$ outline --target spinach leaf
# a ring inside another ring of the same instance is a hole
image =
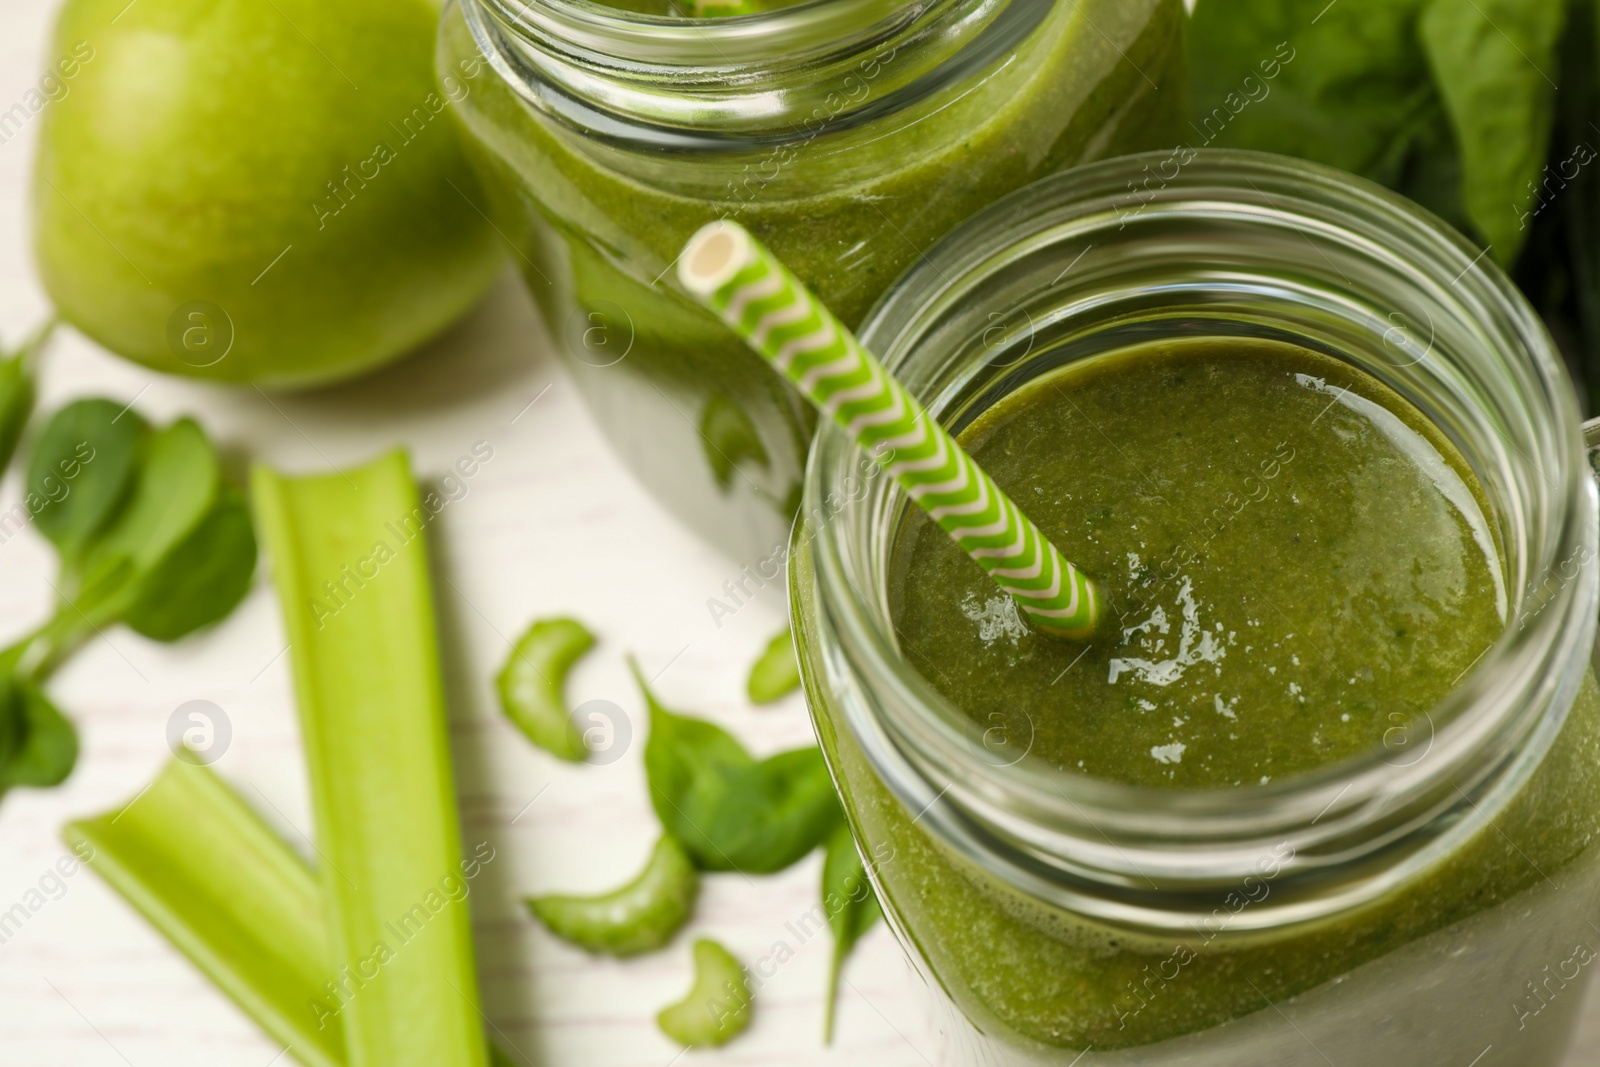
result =
[[[817,847],[840,822],[842,815],[825,762],[815,746],[778,753],[743,770],[725,781],[725,790],[711,803],[701,806],[693,795],[685,809],[686,818],[692,819],[714,848],[709,854],[711,869],[723,869],[715,860],[725,860],[727,867],[749,873],[771,873],[787,868]]]
[[[1393,186],[1403,171],[1419,133],[1418,119],[1435,102],[1435,93],[1414,27],[1424,0],[1342,0],[1331,6],[1324,0],[1198,0],[1190,34],[1192,146],[1237,147],[1284,153],[1333,165]]]
[[[71,771],[78,745],[72,726],[39,688],[43,681],[73,650],[98,631],[122,621],[152,639],[172,641],[229,613],[245,595],[254,571],[258,545],[243,494],[223,482],[215,450],[197,423],[186,417],[154,432],[132,408],[104,398],[70,402],[49,420],[29,459],[26,508],[42,532],[56,545],[60,556],[59,600],[52,618],[0,654],[0,790],[14,785],[53,786]]]
[[[34,409],[36,392],[33,364],[54,330],[56,322],[53,318],[22,342],[16,351],[0,359],[0,473],[7,468]]]
[[[674,809],[679,802],[694,794],[721,791],[723,783],[753,765],[755,761],[732,736],[714,724],[671,712],[656,699],[635,662],[630,661],[630,666],[646,699],[649,710],[650,730],[644,760],[654,805],[668,829],[683,821],[682,813]],[[674,833],[681,843],[689,835]]]
[[[21,358],[13,356],[0,361],[0,472],[8,466],[30,415],[35,401],[35,389],[33,380]]]
[[[1538,183],[1527,244],[1514,277],[1540,313],[1584,390],[1588,414],[1600,411],[1600,165],[1600,72],[1596,71],[1594,58],[1600,42],[1600,21],[1592,2],[1571,5],[1568,24],[1560,45],[1556,125],[1546,167]]]
[[[767,874],[791,865],[821,843],[842,818],[825,764],[815,747],[787,751],[764,760],[755,760],[730,734],[711,723],[671,712],[658,702],[634,663],[633,669],[650,709],[650,733],[644,757],[652,802],[662,823],[702,869]]]
[[[155,640],[171,642],[228,615],[247,593],[255,568],[258,549],[251,517],[242,494],[231,486],[223,486],[213,505],[183,540],[171,548],[155,566],[140,577],[135,597],[122,619],[132,630]]]
[[[770,641],[752,667],[747,684],[747,693],[754,704],[771,704],[800,687],[801,681],[790,631],[787,627]]]
[[[1293,155],[1350,170],[1402,192],[1489,245],[1501,263],[1509,265],[1522,249],[1554,118],[1558,53],[1567,7],[1557,0],[1338,0],[1199,0],[1191,34],[1192,145],[1249,148]]]
[[[19,680],[14,683],[23,727],[22,744],[0,768],[0,787],[15,786],[47,787],[58,784],[66,778],[75,764],[78,748],[75,730],[58,709],[37,686],[30,682]]]
[[[8,764],[25,743],[27,728],[26,711],[20,684],[10,677],[0,677],[0,766]]]
[[[6,676],[0,679],[0,793],[11,786],[46,786],[58,784],[71,770],[77,756],[77,739],[73,728],[37,686],[21,677]]]
[[[1565,21],[1565,5],[1555,0],[1431,0],[1420,21],[1420,39],[1459,146],[1461,161],[1461,194],[1468,217],[1502,264],[1510,264],[1521,249],[1536,196],[1534,187],[1545,164],[1554,112],[1557,48]]]
[[[148,437],[130,495],[114,520],[87,548],[84,565],[86,570],[115,556],[125,556],[138,573],[155,566],[198,525],[216,500],[220,479],[220,469],[216,454],[201,428],[191,419],[184,418],[153,433]]]
[[[1464,233],[1473,233],[1473,227],[1462,197],[1462,161],[1444,105],[1436,99],[1418,113],[1415,132],[1410,141],[1411,149],[1398,178],[1391,186],[1398,192],[1426,208]]]
[[[117,514],[134,482],[148,428],[140,415],[108,399],[94,398],[72,402],[56,412],[44,428],[30,458],[27,477],[28,507],[40,532],[55,544],[66,562],[74,564],[82,550]]]
[[[831,1043],[839,983],[843,962],[860,938],[881,918],[882,912],[849,826],[842,821],[827,840],[821,887],[823,903],[834,939],[834,948],[826,997],[824,1041]]]

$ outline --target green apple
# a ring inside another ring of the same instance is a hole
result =
[[[491,74],[482,63],[435,83],[432,60],[437,7],[423,0],[68,0],[57,24],[51,70],[63,86],[44,112],[33,190],[38,268],[62,317],[114,352],[162,371],[274,387],[300,387],[349,377],[395,358],[445,327],[480,297],[501,261],[497,235],[480,208],[488,205],[464,158],[447,112]]]

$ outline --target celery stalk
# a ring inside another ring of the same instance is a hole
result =
[[[396,452],[359,469],[323,476],[288,478],[261,467],[251,473],[255,507],[273,569],[290,646],[321,863],[320,880],[349,1067],[484,1067],[487,1060],[473,961],[469,910],[461,876],[463,868],[423,527],[427,522],[405,454]]]
[[[124,807],[67,825],[63,836],[79,856],[196,963],[211,980],[306,1067],[345,1067],[343,1024],[331,1015],[326,985],[333,968],[317,881],[302,859],[208,768],[174,759],[149,788]],[[491,1064],[507,1067],[529,1061],[490,1047]]]
[[[320,987],[332,974],[320,894],[307,867],[262,820],[207,768],[174,759],[152,784],[126,807],[66,825],[63,834],[69,845],[214,982],[306,1067],[344,1067],[343,1026],[321,1025],[313,1004],[322,998]]]

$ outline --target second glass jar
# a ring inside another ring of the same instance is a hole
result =
[[[766,243],[852,327],[891,282],[938,238],[987,204],[1042,176],[1100,157],[1173,142],[1183,103],[1180,0],[832,0],[736,18],[690,19],[646,15],[578,0],[456,0],[441,24],[439,73],[496,203],[490,207],[592,413],[634,474],[679,518],[737,558],[756,559],[781,549],[795,508],[814,419],[802,400],[712,317],[669,288],[670,267],[687,236],[713,217],[734,217]]]

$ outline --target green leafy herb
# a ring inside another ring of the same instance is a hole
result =
[[[743,966],[723,946],[709,939],[699,939],[693,946],[695,973],[694,985],[684,999],[662,1010],[656,1018],[663,1033],[687,1047],[700,1048],[722,1046],[745,1030],[750,1022],[752,998]]]
[[[155,640],[172,641],[226,616],[236,606],[248,590],[258,549],[251,517],[243,496],[231,486],[223,486],[215,503],[192,530],[146,573],[123,619],[137,633]]]
[[[1523,218],[1529,231],[1528,243],[1514,276],[1536,307],[1582,381],[1588,414],[1600,411],[1600,168],[1595,165],[1600,153],[1600,80],[1593,61],[1600,43],[1600,24],[1594,3],[1569,4],[1566,28],[1559,46],[1555,127],[1546,164],[1536,183],[1534,199]]]
[[[57,785],[67,777],[74,765],[78,750],[77,733],[59,710],[33,682],[14,677],[9,684],[10,692],[4,699],[17,701],[3,714],[16,722],[20,740],[0,769],[0,788],[15,786],[44,787]]]
[[[224,616],[243,598],[254,570],[257,550],[242,497],[223,481],[215,451],[197,423],[186,418],[153,432],[136,413],[107,400],[91,399],[68,404],[49,421],[30,460],[29,496],[43,499],[34,521],[61,551],[61,603],[48,659],[60,656],[65,644],[116,621],[130,621],[149,637],[171,641]]]
[[[258,466],[252,473],[253,490],[288,635],[320,854],[325,859],[321,879],[337,965],[373,976],[343,1008],[346,1039],[352,1062],[390,1067],[479,1067],[486,1062],[466,894],[450,890],[461,883],[461,847],[425,539],[420,532],[401,539],[392,521],[421,507],[406,455],[397,451],[362,468],[320,476],[289,478]],[[381,561],[382,575],[328,604],[328,585],[365,561]],[[398,944],[390,926],[420,907],[425,914]]]
[[[9,764],[21,748],[26,736],[26,714],[20,685],[16,679],[4,676],[0,681],[0,765]]]
[[[1253,148],[1316,160],[1392,184],[1398,180],[1415,137],[1418,119],[1436,100],[1416,32],[1416,18],[1423,0],[1343,0],[1331,6],[1324,0],[1198,0],[1190,34],[1194,146]]]
[[[70,771],[78,747],[70,725],[39,688],[43,681],[77,645],[120,621],[153,640],[172,641],[226,616],[245,595],[255,569],[257,548],[248,510],[240,493],[223,481],[215,451],[198,424],[187,418],[155,430],[127,405],[93,397],[65,405],[46,423],[29,459],[24,502],[18,506],[59,550],[58,602],[51,618],[0,655],[0,674],[11,684],[0,704],[0,737],[15,738],[15,746],[0,745],[0,786],[57,784]]]
[[[147,572],[198,524],[215,501],[220,481],[220,466],[212,446],[196,422],[186,418],[147,435],[126,501],[98,535],[84,544],[82,570],[88,574],[115,557],[125,557],[137,573]]]
[[[783,752],[763,760],[755,760],[730,734],[713,724],[666,710],[654,696],[635,663],[632,667],[650,709],[650,734],[644,757],[653,805],[664,825],[702,869],[769,874],[793,864],[823,841],[842,817],[827,768],[818,749],[811,747]]]
[[[1566,15],[1566,5],[1556,0],[1431,0],[1422,16],[1419,35],[1460,151],[1462,196],[1467,214],[1477,231],[1492,245],[1502,263],[1511,262],[1526,236],[1524,219],[1535,201],[1534,185],[1545,163],[1554,113],[1556,54]]]
[[[82,551],[119,511],[136,477],[149,427],[137,413],[108,399],[90,398],[67,404],[49,420],[31,454],[26,485],[30,498],[45,502],[34,515],[35,526],[62,551],[64,570],[75,567]]]
[[[1512,263],[1526,238],[1524,222],[1545,157],[1553,116],[1557,52],[1566,6],[1555,0],[1339,0],[1199,0],[1191,28],[1192,145],[1250,148],[1299,156],[1353,171],[1405,193],[1492,246],[1501,263]]]
[[[699,875],[687,854],[671,835],[661,837],[643,870],[633,880],[611,892],[591,897],[552,895],[528,899],[529,911],[554,934],[590,952],[621,957],[634,956],[666,945],[689,918],[698,889]]]
[[[784,869],[805,856],[821,843],[842,816],[828,770],[816,746],[776,754],[757,763],[727,781],[726,794],[716,803],[702,807],[691,804],[688,810],[699,819],[707,840],[714,845],[714,856],[727,858],[738,870],[754,873],[768,873]]]
[[[787,627],[772,639],[752,667],[747,684],[747,691],[752,702],[761,705],[773,703],[799,688],[801,680],[790,631]]]
[[[565,680],[573,664],[594,645],[595,638],[582,624],[568,617],[535,621],[514,648],[497,681],[503,711],[533,743],[565,761],[582,762],[588,754],[581,735],[572,722],[564,697]]]
[[[24,340],[16,350],[0,357],[0,473],[8,467],[33,411],[36,400],[34,363],[56,327],[56,321],[51,319]]]
[[[825,1007],[824,1041],[831,1044],[842,964],[858,941],[882,916],[881,908],[866,871],[849,826],[841,822],[827,842],[822,877],[822,898],[834,940]]]

